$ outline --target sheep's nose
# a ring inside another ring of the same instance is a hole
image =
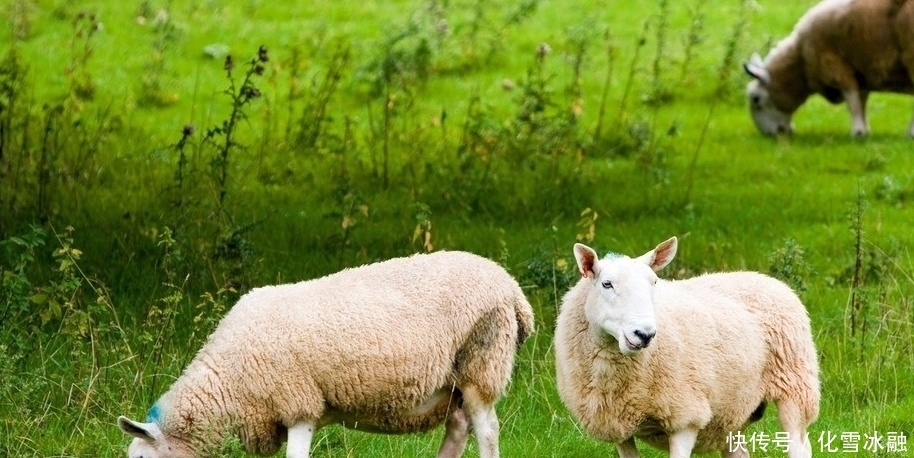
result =
[[[651,331],[634,330],[634,334],[641,340],[640,347],[641,348],[647,347],[657,332]]]

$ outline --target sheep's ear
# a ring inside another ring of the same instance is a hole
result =
[[[118,426],[121,431],[133,437],[153,442],[154,438],[151,432],[151,428],[155,425],[151,423],[142,423],[131,420],[123,416],[119,416],[117,422]]]
[[[676,254],[678,245],[678,240],[675,236],[657,245],[657,247],[638,258],[642,262],[648,265],[652,270],[657,271],[668,265],[674,258]]]
[[[596,252],[591,248],[585,245],[578,243],[576,243],[573,248],[574,255],[580,272],[583,278],[587,278],[591,276],[596,276],[597,272],[597,267],[598,257]]]
[[[756,52],[753,52],[749,59],[749,64],[754,66],[763,68],[765,67],[764,62],[760,55]]]
[[[770,74],[764,65],[764,63],[758,53],[753,53],[748,62],[743,65],[745,72],[749,75],[758,80],[763,84],[766,85],[770,84],[771,79]]]

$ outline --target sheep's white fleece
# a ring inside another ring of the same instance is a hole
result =
[[[315,280],[255,289],[243,296],[227,314],[183,374],[154,406],[155,420],[169,440],[210,444],[220,441],[226,434],[237,433],[249,452],[268,455],[280,448],[287,428],[301,420],[313,420],[319,426],[338,422],[362,430],[393,433],[427,430],[441,423],[460,404],[459,389],[473,389],[485,402],[493,402],[506,391],[517,347],[533,329],[533,312],[515,280],[495,262],[465,252],[437,252],[392,260],[350,269]]]
[[[757,273],[735,272],[710,274],[679,281],[658,280],[653,293],[658,332],[650,345],[633,357],[622,356],[612,338],[598,332],[584,316],[584,306],[592,289],[588,279],[583,279],[565,295],[557,323],[555,338],[558,388],[562,399],[586,431],[597,439],[619,443],[637,437],[660,449],[668,449],[668,432],[690,427],[700,429],[694,452],[726,451],[728,433],[742,430],[762,400],[789,401],[801,408],[803,417],[814,419],[818,411],[819,389],[817,360],[806,309],[790,288],[775,279]]]

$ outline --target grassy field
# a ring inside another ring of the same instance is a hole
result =
[[[854,140],[846,107],[813,98],[795,115],[796,136],[772,139],[757,134],[744,103],[742,62],[784,36],[813,1],[714,4],[703,0],[642,2],[525,0],[240,2],[12,0],[0,8],[7,26],[0,31],[0,379],[0,457],[121,457],[128,440],[114,425],[118,414],[140,417],[185,367],[224,312],[250,287],[317,277],[342,268],[420,251],[460,248],[496,259],[519,279],[536,310],[538,331],[521,350],[509,394],[499,405],[502,453],[506,457],[585,457],[615,453],[613,446],[587,438],[561,404],[555,391],[552,331],[561,297],[575,278],[571,245],[581,240],[603,252],[642,253],[673,234],[680,237],[680,254],[663,276],[680,279],[708,271],[749,269],[777,275],[796,288],[810,311],[822,369],[822,412],[810,431],[815,456],[825,456],[818,438],[837,435],[836,447],[859,445],[859,456],[909,456],[911,452],[863,450],[866,434],[910,438],[914,430],[914,266],[910,207],[914,189],[914,143],[903,135],[912,112],[910,97],[875,93],[869,102],[871,136]],[[433,456],[443,431],[407,436],[374,436],[333,427],[317,433],[314,457]],[[779,429],[772,410],[752,431],[774,434]],[[237,443],[226,445],[226,456],[244,456]],[[785,456],[771,447],[752,456]],[[644,456],[662,456],[643,447]]]

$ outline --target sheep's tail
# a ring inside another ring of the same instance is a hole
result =
[[[520,288],[518,287],[515,298],[515,302],[514,306],[516,319],[518,324],[517,339],[517,345],[519,346],[535,331],[534,317],[532,308]]]

